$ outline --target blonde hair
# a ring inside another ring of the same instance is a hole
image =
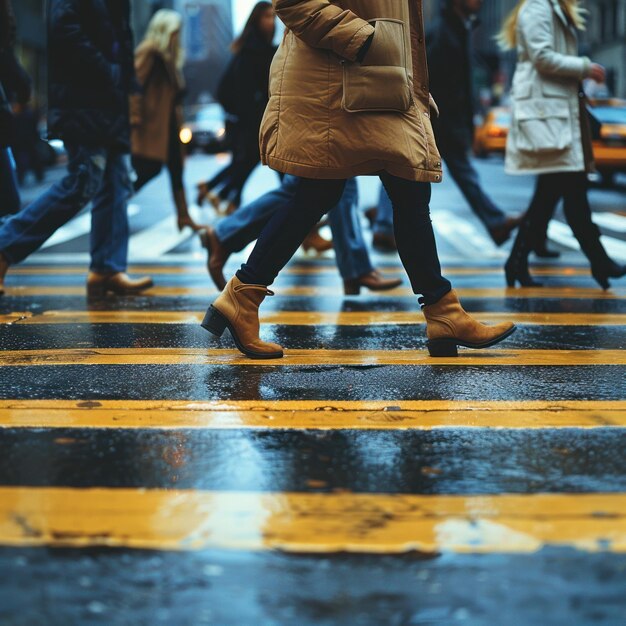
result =
[[[178,12],[167,9],[159,9],[153,16],[150,21],[142,44],[150,43],[154,46],[167,58],[174,62],[178,70],[181,70],[184,63],[184,53],[179,40],[174,49],[172,49],[171,38],[174,33],[182,31],[182,17]]]
[[[520,11],[527,0],[520,0],[504,21],[503,26],[500,32],[495,38],[499,45],[504,50],[514,49],[517,45],[517,25]],[[586,22],[585,17],[586,10],[582,8],[580,0],[558,0],[561,7],[576,28],[584,31]]]

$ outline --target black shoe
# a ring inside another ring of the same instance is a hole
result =
[[[543,287],[543,284],[536,281],[531,276],[527,265],[517,264],[509,260],[505,266],[505,272],[507,285],[512,288],[516,286],[516,282],[519,282],[521,287],[532,287],[536,288]]]
[[[603,290],[608,290],[610,287],[609,278],[620,278],[626,275],[626,265],[620,265],[612,261],[607,266],[600,268],[594,268],[592,265],[592,276],[599,284]]]
[[[519,227],[526,215],[521,215],[514,217],[509,217],[500,226],[489,229],[489,232],[494,242],[498,247],[502,245],[510,238],[512,231]]]

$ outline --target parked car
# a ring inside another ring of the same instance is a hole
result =
[[[483,124],[477,127],[474,139],[474,151],[476,155],[481,158],[485,158],[492,153],[505,153],[506,142],[511,122],[511,114],[509,109],[505,107],[494,107],[486,114]]]
[[[180,133],[180,140],[186,146],[189,151],[202,150],[208,153],[214,153],[219,152],[225,149],[226,132],[225,129],[225,113],[222,107],[217,103],[210,103],[199,108],[192,117],[191,120],[182,127]]]
[[[590,100],[592,113],[600,124],[600,137],[593,140],[594,157],[597,169],[605,184],[612,184],[617,173],[626,173],[626,101],[618,99]],[[506,141],[511,122],[511,114],[509,109],[502,107],[495,107],[488,112],[482,125],[478,127],[475,134],[474,149],[475,154],[480,157],[486,157],[492,153],[505,153]]]

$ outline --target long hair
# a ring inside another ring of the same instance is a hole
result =
[[[504,21],[502,29],[495,39],[503,50],[507,50],[514,49],[517,44],[517,25],[520,11],[527,0],[520,0]],[[559,0],[559,3],[568,18],[577,29],[584,30],[586,21],[585,16],[586,11],[582,8],[580,0]]]
[[[273,8],[271,2],[265,1],[259,1],[254,7],[240,36],[233,41],[231,45],[231,50],[235,55],[239,52],[253,35],[258,32],[258,24],[263,13],[268,10]]]
[[[159,9],[153,16],[150,21],[145,35],[142,44],[149,43],[156,47],[167,59],[173,61],[178,70],[181,70],[184,63],[184,53],[179,41],[173,50],[170,42],[173,34],[180,31],[182,27],[182,17],[178,12],[167,9]]]

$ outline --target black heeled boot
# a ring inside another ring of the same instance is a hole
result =
[[[601,234],[599,229],[594,223],[593,228],[587,229],[582,237],[576,236],[583,252],[587,257],[591,264],[591,272],[594,279],[596,280],[603,290],[608,290],[610,286],[609,278],[620,278],[626,275],[626,266],[614,262],[608,255],[601,242],[600,238]]]
[[[528,266],[528,255],[530,251],[529,239],[528,235],[529,227],[528,222],[524,221],[520,226],[515,242],[508,260],[505,265],[505,270],[506,280],[508,287],[515,287],[518,281],[522,287],[543,287],[541,283],[535,281],[530,274]]]

